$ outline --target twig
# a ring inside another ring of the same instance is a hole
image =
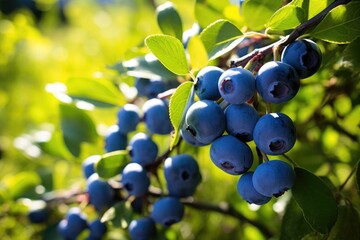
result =
[[[306,33],[309,30],[313,28],[318,25],[331,10],[340,5],[346,4],[352,1],[350,0],[336,0],[333,2],[323,10],[312,18],[295,28],[290,34],[283,38],[278,41],[259,49],[256,49],[250,53],[238,59],[231,61],[230,67],[237,67],[241,66],[244,67],[248,61],[250,61],[254,57],[259,54],[266,55],[270,54],[275,46],[279,48],[279,51],[283,47],[294,41],[299,37]]]
[[[345,180],[339,187],[339,191],[343,191],[342,190],[350,179],[355,173],[357,169],[358,165],[359,164],[356,164],[351,171],[348,176]]]

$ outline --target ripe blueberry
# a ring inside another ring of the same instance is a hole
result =
[[[130,154],[132,161],[133,162],[138,163],[143,166],[145,166],[150,164],[154,162],[157,156],[158,152],[158,148],[155,142],[148,136],[144,133],[136,133],[131,139],[129,143]]]
[[[138,240],[145,240],[152,239],[156,233],[156,228],[155,223],[153,219],[149,217],[143,217],[141,218],[132,220],[129,225],[128,231],[131,238],[131,239]]]
[[[277,197],[282,195],[285,191],[289,189],[293,186],[295,179],[295,173],[291,165],[283,161],[279,160],[272,160],[263,163],[258,166],[255,170],[252,178],[254,187],[256,191],[265,196],[271,197],[273,196]]]
[[[105,150],[106,152],[110,152],[118,150],[122,150],[126,149],[127,145],[127,135],[124,134],[119,131],[119,126],[117,125],[112,125],[107,131],[105,138]]]
[[[89,202],[94,206],[97,211],[101,212],[109,208],[111,205],[113,201],[114,195],[114,191],[113,189],[108,182],[100,178],[98,174],[94,172],[87,180],[87,190],[89,197]]]
[[[146,96],[146,90],[150,80],[146,78],[136,78],[135,83],[134,85],[137,90],[138,96]]]
[[[89,178],[95,171],[94,165],[101,159],[101,155],[94,155],[87,157],[82,163],[82,167],[83,173],[86,178]]]
[[[171,196],[182,197],[187,197],[193,195],[198,185],[201,181],[201,175],[197,161],[190,155],[186,154],[181,154],[179,155],[173,156],[166,159],[164,163],[164,173],[167,184],[168,191]]]
[[[255,125],[259,118],[259,115],[255,109],[255,108],[245,103],[243,104],[231,104],[225,109],[226,125],[226,131],[240,140],[246,142],[253,140],[253,130]]]
[[[264,64],[260,69],[256,78],[256,88],[260,96],[266,101],[272,103],[278,104],[286,102],[293,98],[297,93],[300,86],[300,82],[299,77],[297,73],[293,67],[288,64],[281,62],[275,61],[271,61]]]
[[[86,229],[88,227],[87,222],[87,217],[82,213],[81,209],[77,207],[72,207],[74,208],[70,208],[67,214],[65,219],[61,220],[58,226],[58,230],[61,236],[65,238],[66,239],[76,239],[80,233]]]
[[[164,197],[159,199],[154,203],[153,208],[151,213],[151,217],[155,222],[164,226],[170,226],[180,221],[182,218],[184,214],[184,205],[180,202],[178,198],[172,197]]]
[[[243,173],[247,171],[251,166],[253,162],[253,157],[252,152],[250,148],[247,144],[242,142],[238,139],[230,135],[224,135],[215,140],[211,145],[210,150],[210,157],[214,164],[225,172],[234,175],[238,175]]]
[[[267,154],[274,155],[279,155],[284,153],[290,150],[294,146],[296,139],[296,129],[291,119],[286,115],[282,113],[270,113],[261,117],[256,124],[253,133],[253,138],[256,145],[261,151]]]
[[[272,197],[265,196],[256,191],[254,187],[252,177],[253,179],[253,172],[245,172],[239,179],[237,185],[237,190],[241,197],[246,201],[251,204],[262,205],[270,201]]]
[[[203,146],[208,145],[200,142],[199,142],[191,132],[192,131],[187,130],[187,125],[185,124],[183,124],[180,130],[181,137],[189,144],[195,146]]]
[[[126,104],[118,111],[117,115],[119,130],[120,133],[126,134],[135,130],[137,126],[140,121],[140,110],[138,106],[134,104]]]
[[[122,177],[121,181],[125,190],[131,195],[138,197],[146,194],[150,185],[150,180],[145,170],[140,164],[136,163],[128,163],[125,167],[122,172]]]
[[[148,99],[155,98],[161,93],[165,91],[166,91],[167,88],[165,82],[161,79],[150,79],[148,84],[145,90],[145,95]]]
[[[186,130],[190,131],[190,132],[198,142],[206,145],[211,143],[213,140],[222,135],[226,127],[226,123],[225,116],[221,108],[218,104],[213,101],[207,100],[201,100],[192,104],[189,108],[185,116]]]
[[[170,121],[169,114],[169,108],[168,101],[155,98],[154,98],[145,102],[143,106],[144,118],[147,129],[151,132],[155,134],[165,135],[170,133],[173,129]]]
[[[206,66],[199,71],[196,77],[196,83],[194,86],[195,91],[200,100],[217,100],[221,97],[220,93],[218,89],[218,82],[220,75],[224,72],[221,68],[214,66]]]
[[[37,224],[44,223],[49,219],[50,215],[50,211],[48,208],[44,207],[36,209],[31,209],[27,215],[30,222]]]
[[[90,235],[90,239],[101,239],[105,234],[107,230],[107,227],[105,223],[101,222],[101,220],[100,219],[96,219],[89,224]]]
[[[285,47],[282,53],[281,61],[290,65],[296,70],[298,74],[301,79],[309,77],[315,73],[320,67],[322,59],[321,51],[320,50],[316,43],[308,39],[301,39],[303,40],[298,40],[291,43]]]
[[[255,92],[255,78],[251,72],[247,70],[242,68],[237,67],[235,68],[231,68],[225,71],[220,77],[218,83],[218,88],[222,97],[228,102],[232,104],[239,104],[244,103],[252,98]]]

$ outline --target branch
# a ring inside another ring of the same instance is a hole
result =
[[[213,204],[201,202],[196,202],[191,198],[187,198],[189,199],[182,199],[181,202],[185,205],[194,209],[198,210],[202,210],[220,213],[221,214],[233,217],[241,221],[252,225],[261,231],[264,235],[268,239],[274,236],[274,233],[265,225],[261,223],[254,220],[250,219],[239,212],[230,205],[224,203],[216,205],[217,204]],[[154,197],[159,197],[163,196],[161,190],[155,187],[151,186],[149,190],[148,194]]]
[[[252,225],[258,229],[265,235],[266,239],[268,239],[274,236],[274,233],[266,226],[261,223],[254,220],[248,218],[241,213],[235,210],[231,205],[225,204],[218,204],[218,205],[200,202],[196,202],[187,200],[183,200],[185,201],[182,201],[185,205],[194,209],[201,210],[216,212],[225,215],[233,217],[241,221]]]
[[[266,55],[272,52],[273,47],[277,46],[280,49],[285,46],[294,41],[299,37],[306,33],[309,30],[317,26],[331,10],[340,5],[346,4],[352,1],[350,0],[336,0],[333,2],[319,13],[312,18],[295,28],[290,34],[283,38],[278,41],[259,49],[256,49],[250,53],[238,59],[231,61],[230,67],[240,67],[238,66],[244,67],[248,61],[249,61],[253,58],[258,55]]]

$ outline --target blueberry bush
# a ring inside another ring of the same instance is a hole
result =
[[[0,239],[135,239],[206,239],[353,240],[360,239],[360,150],[359,146],[360,132],[360,0],[256,0],[234,1],[200,0],[149,1],[143,0],[92,0],[54,1],[37,0],[33,1],[0,1],[0,11],[0,175]]]

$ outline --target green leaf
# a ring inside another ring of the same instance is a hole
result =
[[[304,20],[305,22],[305,16],[303,11],[302,8],[294,6],[295,5],[286,5],[274,13],[270,19],[268,23],[266,23],[266,27],[271,29],[274,30],[286,30],[291,29],[297,26],[303,22]]]
[[[50,154],[53,156],[59,157],[61,158],[68,159],[72,156],[71,155],[67,147],[65,146],[63,136],[60,130],[57,130],[53,132],[49,141],[43,142],[38,143],[42,150],[48,154]]]
[[[183,30],[181,18],[179,14],[172,3],[170,2],[165,2],[165,3],[158,6],[156,10],[157,16],[157,21],[160,28],[163,33],[168,35],[173,36],[182,41],[182,36]]]
[[[121,74],[127,75],[135,77],[151,79],[153,78],[176,79],[177,75],[170,71],[161,64],[159,60],[152,54],[148,54],[144,57],[134,58],[130,60],[118,63],[110,67],[117,71]]]
[[[219,19],[211,24],[206,28],[203,31],[200,35],[200,37],[205,47],[208,54],[210,60],[217,58],[230,51],[238,45],[242,41],[244,37],[242,32],[234,25],[228,21],[223,19]]]
[[[360,37],[358,37],[358,38],[351,42],[345,49],[343,53],[344,55],[344,60],[347,61],[351,62],[352,65],[355,71],[359,71],[360,69],[360,53],[359,55],[360,49]]]
[[[108,179],[120,174],[123,168],[129,161],[129,155],[128,151],[124,150],[118,150],[120,151],[115,151],[104,154],[101,158],[95,165],[95,169],[99,176],[102,178]]]
[[[320,12],[328,6],[332,1],[330,0],[293,0],[287,5],[297,6],[295,7],[300,7],[303,11],[304,16],[304,20],[309,20],[307,19],[311,18]]]
[[[120,202],[116,204],[105,212],[101,218],[101,222],[106,222],[111,221],[112,225],[116,227],[127,228],[133,218],[134,218],[132,209],[129,203],[125,201],[120,201]]]
[[[281,6],[283,2],[282,0],[252,0],[250,1],[245,1],[242,7],[243,17],[244,15],[245,21],[247,26],[253,30],[256,31],[264,29],[266,23],[271,17]]]
[[[83,142],[90,142],[88,143],[95,142],[98,135],[96,129],[95,125],[91,118],[88,116],[84,110],[79,109],[72,105],[60,104],[61,127],[65,144],[69,150],[74,156],[78,157],[80,154],[80,147]]]
[[[351,205],[346,205],[344,206],[339,206],[338,209],[338,216],[337,220],[330,233],[327,239],[328,240],[341,240],[356,239],[360,239],[360,218],[359,213],[357,209]]]
[[[320,233],[325,234],[329,233],[332,227],[336,222],[338,210],[337,209],[337,203],[331,191],[327,185],[319,178],[312,173],[304,169],[300,168],[295,168],[296,180],[294,185],[292,191],[294,198],[303,212],[305,219],[314,230]]]
[[[308,5],[306,7],[306,8],[308,11],[308,19],[312,18],[313,17],[324,9],[330,4],[331,0],[304,0],[304,4]]]
[[[188,44],[188,50],[190,58],[190,63],[192,70],[192,71],[201,69],[202,68],[206,66],[208,62],[208,57],[207,52],[204,45],[201,40],[198,36],[193,36],[190,40]]]
[[[219,19],[224,19],[225,17],[223,13],[224,9],[228,2],[224,1],[212,0],[197,0],[195,6],[195,15],[196,19],[200,26],[204,28],[215,21]]]
[[[336,43],[349,43],[355,39],[360,36],[360,28],[358,27],[360,24],[360,2],[350,2],[349,4],[343,5],[338,6],[328,13],[321,23],[311,32],[311,36],[318,38],[325,41]]]
[[[186,57],[185,50],[182,43],[176,38],[171,36],[165,35],[156,34],[148,36],[145,40],[145,43],[151,51],[159,60],[164,66],[172,72],[179,75],[185,75],[189,73],[189,68],[188,63]]]
[[[194,95],[194,91],[193,89],[194,83],[189,81],[183,83],[179,86],[177,88],[173,95],[171,96],[169,104],[169,109],[170,119],[172,124],[174,128],[174,134],[170,145],[170,149],[172,149],[177,143],[179,139],[179,133],[183,120],[187,110],[191,104],[193,100]]]
[[[125,99],[120,92],[113,83],[105,79],[85,78],[71,78],[66,84],[67,89],[67,93],[71,98],[88,102],[98,107],[114,106],[118,106],[123,105],[126,103]]]
[[[17,174],[9,176],[7,176],[1,181],[5,184],[8,191],[9,196],[14,199],[22,198],[26,197],[29,198],[33,198],[37,195],[35,191],[36,186],[40,185],[41,184],[41,180],[39,176],[39,175],[34,172],[30,171],[24,171]]]
[[[283,215],[282,221],[280,239],[278,240],[296,240],[301,239],[301,238],[309,233],[313,232],[312,228],[309,225],[305,220],[301,209],[298,205],[293,198],[292,198],[286,207],[284,217]]]

